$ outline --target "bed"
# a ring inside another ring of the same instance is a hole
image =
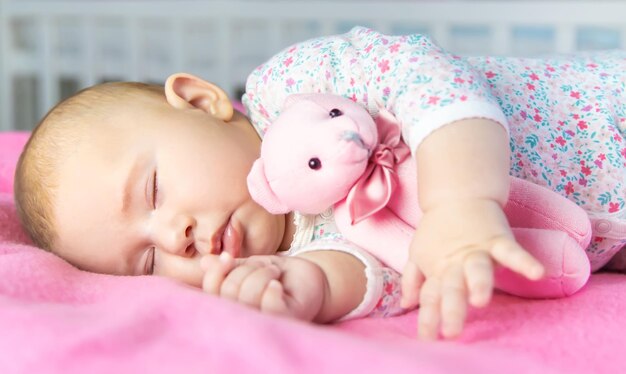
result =
[[[392,373],[613,373],[623,371],[626,361],[626,274],[595,273],[585,288],[574,296],[558,300],[527,300],[497,293],[489,308],[470,311],[466,331],[459,340],[427,343],[416,340],[416,311],[398,317],[383,319],[363,319],[322,326],[262,314],[244,306],[211,296],[171,280],[155,277],[126,277],[95,274],[78,270],[54,255],[32,246],[19,225],[12,197],[12,178],[19,152],[28,137],[28,132],[4,132],[0,139],[0,373],[173,373],[333,373],[337,372]]]
[[[146,1],[114,1],[0,0],[0,131],[0,198],[0,373],[240,373],[337,373],[341,372],[388,373],[617,373],[626,368],[626,274],[595,273],[583,290],[569,298],[557,300],[526,300],[497,293],[489,308],[470,311],[466,330],[460,340],[426,343],[415,340],[417,310],[396,318],[363,319],[322,326],[266,315],[169,280],[156,277],[120,277],[83,272],[51,254],[32,246],[20,227],[12,197],[14,165],[34,123],[54,102],[82,87],[108,79],[132,79],[158,81],[173,71],[182,70],[213,78],[235,97],[247,72],[278,48],[313,35],[340,32],[356,23],[371,26],[386,32],[429,32],[444,46],[463,54],[486,53],[506,55],[537,54],[626,46],[626,3],[619,1],[532,2],[504,1],[395,1],[391,12],[388,1],[328,1],[306,2],[266,1],[157,1],[146,7]],[[179,41],[183,35],[191,36],[171,50],[159,48],[163,41]],[[220,52],[214,60],[202,53],[207,44]],[[231,43],[245,46],[234,50]]]

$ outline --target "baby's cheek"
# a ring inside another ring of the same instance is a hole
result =
[[[283,217],[270,214],[260,208],[260,211],[252,217],[245,226],[241,257],[247,257],[255,255],[271,255],[276,254],[283,240],[285,233],[284,225],[282,221]]]

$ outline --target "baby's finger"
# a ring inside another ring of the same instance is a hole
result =
[[[494,281],[494,272],[492,259],[485,252],[478,252],[468,256],[464,263],[464,270],[467,288],[469,295],[469,300],[472,306],[477,307],[485,307],[489,302],[493,293]]]
[[[439,330],[441,301],[441,289],[440,280],[436,277],[429,277],[424,283],[420,292],[420,307],[418,315],[418,334],[420,338],[427,340],[433,340],[437,339]]]
[[[272,280],[278,280],[281,274],[280,269],[273,265],[258,268],[247,276],[243,281],[239,290],[238,300],[243,303],[253,307],[260,308],[264,291]]]
[[[425,277],[416,264],[409,260],[405,266],[401,280],[401,284],[402,294],[400,303],[401,307],[406,309],[414,307],[419,303],[420,297],[420,290],[425,280]]]
[[[266,289],[263,293],[260,305],[260,309],[261,311],[279,315],[289,315],[289,308],[285,298],[285,294],[284,289],[281,283],[277,280],[271,280],[267,285]]]
[[[442,278],[441,283],[441,317],[442,333],[445,338],[452,338],[458,336],[462,331],[467,311],[467,290],[465,284],[464,272],[463,267],[458,264],[447,269]]]
[[[491,250],[491,254],[496,261],[506,267],[522,275],[531,280],[538,280],[543,276],[544,272],[542,264],[531,255],[513,239],[509,240],[501,240],[496,242]]]
[[[206,256],[201,259],[201,265],[205,272],[203,279],[202,287],[205,292],[215,295],[219,295],[221,285],[227,275],[235,265],[234,259],[228,253],[224,252],[219,256],[211,255]]]
[[[219,290],[220,296],[233,300],[238,300],[241,287],[245,279],[258,269],[265,267],[263,264],[256,262],[245,262],[232,270],[223,281]]]

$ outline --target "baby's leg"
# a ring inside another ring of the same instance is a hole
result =
[[[622,212],[617,219],[605,222],[597,219],[593,219],[594,236],[589,250],[601,258],[597,259],[592,258],[592,268],[599,267],[610,257],[610,261],[602,268],[606,270],[626,273],[626,208],[622,208]],[[615,100],[614,111],[615,124],[619,131],[623,139],[626,139],[626,92],[622,91],[622,100]],[[622,195],[626,199],[626,182],[622,179],[621,185]],[[622,160],[623,164],[626,165],[626,153],[621,152]],[[608,239],[607,234],[614,237]],[[626,178],[626,173],[621,174]]]
[[[599,142],[605,146],[597,151],[608,154],[602,164],[602,168],[597,169],[595,186],[603,186],[592,190],[590,200],[596,202],[593,206],[594,212],[589,213],[593,232],[591,242],[587,250],[591,263],[592,271],[603,269],[622,272],[626,273],[626,207],[625,203],[626,197],[626,92],[622,92],[622,101],[616,100],[613,108],[612,125],[618,129],[619,133],[614,135],[611,142]]]
[[[602,268],[614,271],[626,272],[626,209],[623,213],[609,214],[602,218],[598,217],[592,217],[591,221],[593,232],[593,236],[590,244],[587,250],[591,262],[592,272]]]

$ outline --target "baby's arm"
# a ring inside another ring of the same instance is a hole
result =
[[[365,273],[365,265],[358,259],[352,255],[344,252],[331,250],[316,250],[302,253],[295,256],[256,256],[240,259],[234,259],[226,254],[219,256],[205,256],[202,262],[206,271],[203,286],[206,292],[244,303],[265,312],[289,316],[321,323],[333,321],[341,318],[360,305],[366,292],[367,279]]]
[[[356,308],[362,301],[366,291],[366,284],[365,269],[364,264],[353,256],[344,252],[329,250],[323,250],[319,251],[311,251],[300,254],[294,257],[306,259],[319,266],[325,275],[327,288],[325,294],[324,301],[315,321],[323,323],[338,320]]]
[[[503,127],[494,121],[483,119],[469,119],[458,121],[434,131],[420,145],[417,150],[419,204],[424,214],[412,242],[409,261],[403,273],[403,305],[408,307],[420,303],[419,323],[419,336],[432,339],[437,337],[440,324],[444,337],[454,337],[461,332],[467,309],[467,302],[474,306],[484,306],[489,302],[493,287],[493,262],[498,263],[522,274],[531,279],[537,279],[542,276],[543,266],[515,242],[502,207],[507,200],[509,183],[509,150],[507,134]]]

